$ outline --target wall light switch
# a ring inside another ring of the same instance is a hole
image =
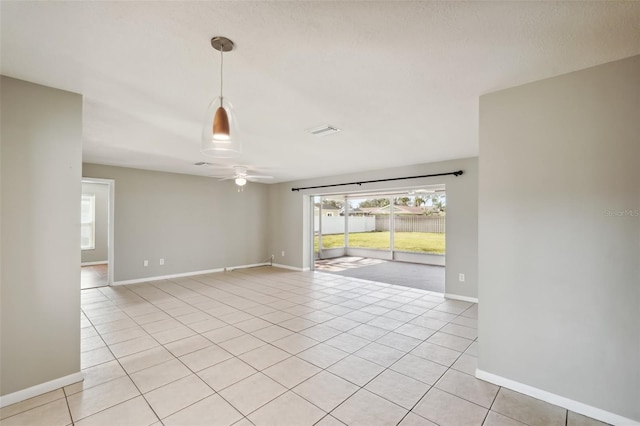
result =
[[[281,253],[281,257],[282,255],[284,257],[285,255],[285,251],[282,251]]]
[[[160,265],[164,265],[164,259],[160,259],[159,263]]]
[[[143,262],[143,266],[146,267],[148,267],[148,260],[144,260]]]

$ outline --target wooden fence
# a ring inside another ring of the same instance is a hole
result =
[[[418,232],[441,233],[445,233],[445,216],[403,215],[394,215],[394,226],[395,232]],[[375,215],[375,231],[390,231],[389,227],[390,219],[389,215]]]

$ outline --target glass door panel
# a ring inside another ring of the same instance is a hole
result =
[[[349,232],[348,237],[348,246],[354,248],[359,248],[383,250],[390,250],[390,203],[389,198],[364,198],[350,200],[349,218],[348,227]]]
[[[424,253],[445,254],[445,223],[446,197],[443,193],[431,194],[402,196],[394,198],[393,218],[394,232],[394,251]]]

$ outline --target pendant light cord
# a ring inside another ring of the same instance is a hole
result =
[[[220,77],[220,93],[221,105],[222,107],[223,91],[223,57],[224,43],[222,43],[220,50],[221,58]]]

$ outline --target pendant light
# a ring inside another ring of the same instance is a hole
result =
[[[203,154],[218,158],[231,158],[240,156],[241,152],[241,145],[238,139],[237,126],[237,121],[231,104],[223,95],[223,53],[233,50],[234,43],[226,37],[219,37],[211,38],[211,43],[212,47],[220,52],[220,94],[211,103],[208,108],[202,135],[202,145],[201,149]]]

